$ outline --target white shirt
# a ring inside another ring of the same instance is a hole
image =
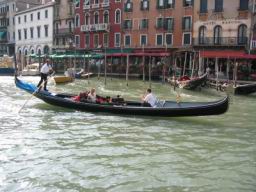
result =
[[[48,74],[49,72],[52,68],[50,64],[45,63],[42,67],[40,72],[44,74]]]
[[[144,99],[145,102],[149,103],[152,107],[155,106],[157,100],[155,96],[151,93],[147,94],[147,95]]]
[[[88,96],[88,100],[92,102],[96,102],[96,94],[95,93],[93,94],[89,93]]]

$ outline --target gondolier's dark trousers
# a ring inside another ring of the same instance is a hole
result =
[[[37,88],[38,86],[39,88],[44,81],[44,90],[48,90],[46,89],[47,83],[47,78],[48,74],[41,73],[40,76],[41,74],[41,78],[37,86]]]

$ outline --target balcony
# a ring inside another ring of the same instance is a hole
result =
[[[0,14],[0,18],[3,18],[7,17],[7,12],[1,12]]]
[[[100,4],[92,4],[92,8],[95,9],[99,8],[100,6]]]
[[[248,41],[248,38],[246,37],[239,37],[241,38],[233,37],[215,37],[217,38],[211,37],[206,37],[202,38],[194,38],[193,41],[194,45],[197,46],[243,46],[247,45]]]
[[[99,24],[85,25],[83,25],[81,27],[81,31],[83,32],[87,32],[102,31],[109,31],[109,24],[107,23],[103,23]]]
[[[252,40],[251,43],[251,47],[252,49],[256,49],[256,40]]]
[[[57,36],[62,36],[66,35],[73,34],[74,30],[73,28],[61,28],[59,29],[54,29],[54,35]]]
[[[105,8],[110,6],[110,5],[109,1],[104,1],[101,5],[102,8]]]
[[[88,5],[84,4],[83,7],[84,10],[89,10],[90,8],[90,4]]]

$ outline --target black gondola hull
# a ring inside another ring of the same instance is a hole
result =
[[[156,107],[148,107],[142,106],[140,102],[132,101],[127,101],[123,104],[107,103],[104,104],[100,103],[78,102],[71,99],[72,95],[68,94],[55,94],[44,91],[35,91],[21,81],[17,79],[16,82],[16,86],[30,93],[33,93],[35,97],[40,99],[49,104],[56,106],[82,111],[95,112],[99,112],[116,114],[121,115],[131,115],[135,116],[139,115],[146,116],[157,116],[168,117],[191,116],[196,116],[217,115],[225,113],[228,109],[229,102],[228,101],[228,97],[226,97],[221,100],[214,102],[181,102],[179,103],[171,101],[166,101],[161,103]]]

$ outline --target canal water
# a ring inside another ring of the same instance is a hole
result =
[[[185,191],[208,192],[223,191],[227,192],[256,191],[256,95],[231,97],[231,104],[228,112],[219,116],[167,118],[127,116],[117,116],[100,113],[87,113],[51,106],[35,98],[31,98],[29,94],[15,87],[13,77],[0,77],[0,191],[55,191],[107,191],[112,192],[145,191],[172,191],[181,192]],[[130,80],[127,88],[125,80],[107,79],[107,86],[104,85],[104,79],[95,79],[85,80],[77,80],[69,84],[61,85],[54,85],[51,81],[48,87],[51,91],[76,93],[96,86],[97,93],[112,96],[120,95],[125,98],[139,100],[144,91],[148,87],[148,83],[136,80]],[[181,91],[181,100],[188,101],[208,101],[220,99],[223,95],[213,90],[203,90],[199,92]],[[153,83],[152,88],[159,99],[175,100],[177,93],[168,84]],[[38,83],[39,77],[22,77],[23,79],[34,83]],[[20,109],[27,99],[29,100],[25,107],[18,113]]]

